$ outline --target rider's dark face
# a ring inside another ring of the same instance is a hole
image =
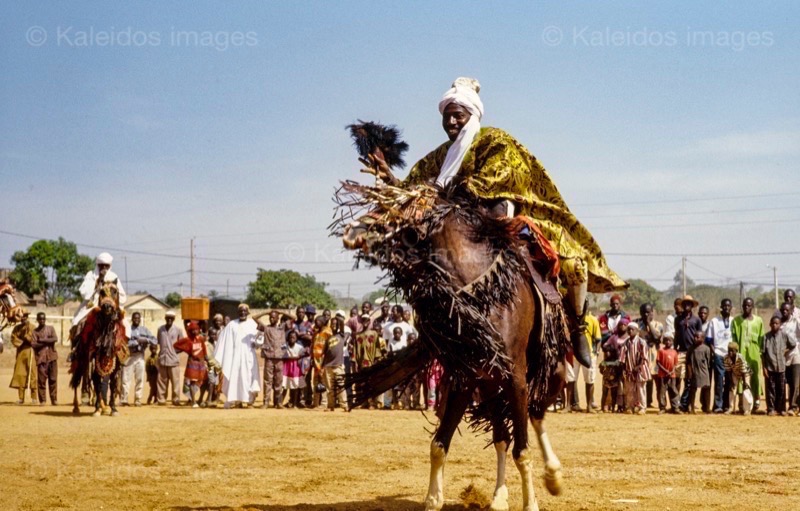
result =
[[[442,116],[442,124],[443,128],[447,134],[450,141],[455,141],[461,131],[470,119],[471,115],[467,109],[454,103],[451,103],[445,107]]]

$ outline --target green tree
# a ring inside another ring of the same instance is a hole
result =
[[[46,305],[58,305],[69,299],[80,297],[78,291],[84,275],[93,268],[94,262],[90,257],[78,253],[76,245],[59,237],[59,240],[40,240],[35,242],[25,251],[16,251],[11,258],[11,262],[15,267],[10,276],[19,289],[30,296],[41,294],[44,298]]]
[[[673,278],[673,285],[668,289],[672,294],[682,295],[683,287],[683,273],[682,269],[679,269]],[[695,287],[695,283],[687,274],[686,279],[686,283],[687,293],[690,288]]]
[[[645,303],[651,303],[656,310],[661,310],[661,293],[655,288],[642,279],[631,279],[627,281],[630,287],[624,292],[623,305],[629,312],[635,316],[638,311],[639,306]]]
[[[363,296],[363,301],[368,301],[374,305],[380,300],[387,299],[392,303],[394,303],[402,300],[402,298],[396,293],[389,289],[379,289],[367,294]]]
[[[317,282],[314,276],[284,269],[280,270],[266,270],[259,268],[255,281],[248,283],[248,291],[246,300],[252,307],[259,308],[267,307],[286,308],[295,305],[312,304],[318,307],[329,308],[334,308],[336,303],[332,296],[325,290],[326,282]]]
[[[174,308],[180,305],[182,300],[182,296],[177,292],[169,292],[164,299],[165,303]]]

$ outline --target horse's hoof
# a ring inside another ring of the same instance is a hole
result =
[[[96,411],[91,415],[94,417],[99,417],[101,416],[101,412],[98,408],[98,410],[94,410]]]
[[[425,511],[440,511],[443,507],[443,499],[440,499],[430,496],[425,500]]]
[[[561,468],[560,466],[547,466],[546,464],[544,479],[545,485],[549,493],[554,496],[560,495],[562,491],[562,484],[563,478]]]
[[[77,406],[72,408],[72,414],[76,416],[80,415],[80,411],[78,407]]]
[[[494,494],[493,499],[489,508],[490,511],[509,511],[508,498],[508,490],[505,485],[497,489],[496,489]]]
[[[115,417],[119,415],[119,412],[116,410],[112,410],[110,414],[111,417]]]

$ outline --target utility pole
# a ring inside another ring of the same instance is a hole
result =
[[[687,287],[686,266],[686,258],[684,255],[682,258],[682,280],[683,296],[686,296],[687,292]]]
[[[744,283],[745,282],[741,281],[739,283],[739,303],[741,304],[744,300]]]
[[[130,290],[128,279],[127,259],[127,255],[123,257],[124,262],[125,280],[125,288],[129,290]]]
[[[230,279],[227,279],[226,282],[226,297],[229,297],[230,295],[229,287],[230,285]]]
[[[194,237],[190,239],[190,284],[191,296],[194,297],[195,295],[195,279],[194,256],[194,247],[195,239]]]
[[[774,286],[775,300],[775,304],[776,310],[779,310],[780,305],[779,302],[778,278],[777,275],[777,267],[773,265]]]

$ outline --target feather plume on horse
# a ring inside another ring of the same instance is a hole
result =
[[[513,457],[523,477],[523,493],[526,509],[535,509],[532,481],[532,461],[528,450],[527,421],[533,422],[545,460],[545,483],[552,494],[560,491],[561,480],[560,462],[553,452],[543,425],[544,411],[563,387],[563,358],[571,348],[564,313],[559,300],[547,299],[531,263],[529,242],[518,238],[519,226],[514,220],[497,216],[456,182],[446,189],[425,185],[407,189],[388,185],[369,186],[350,181],[342,183],[335,196],[337,207],[331,233],[343,238],[345,246],[354,250],[357,264],[361,261],[385,269],[391,287],[402,294],[418,315],[419,341],[399,354],[353,375],[348,381],[354,385],[354,405],[408,381],[434,357],[442,364],[448,384],[442,417],[431,445],[431,478],[425,510],[440,510],[444,500],[441,486],[444,463],[452,435],[466,412],[473,429],[490,432],[498,454],[498,476],[492,509],[507,509],[504,467],[506,452],[513,438]],[[375,130],[354,131],[357,148],[377,147],[381,142],[370,137]],[[382,153],[401,154],[408,146],[396,139]],[[473,391],[480,392],[480,404],[472,404]]]

